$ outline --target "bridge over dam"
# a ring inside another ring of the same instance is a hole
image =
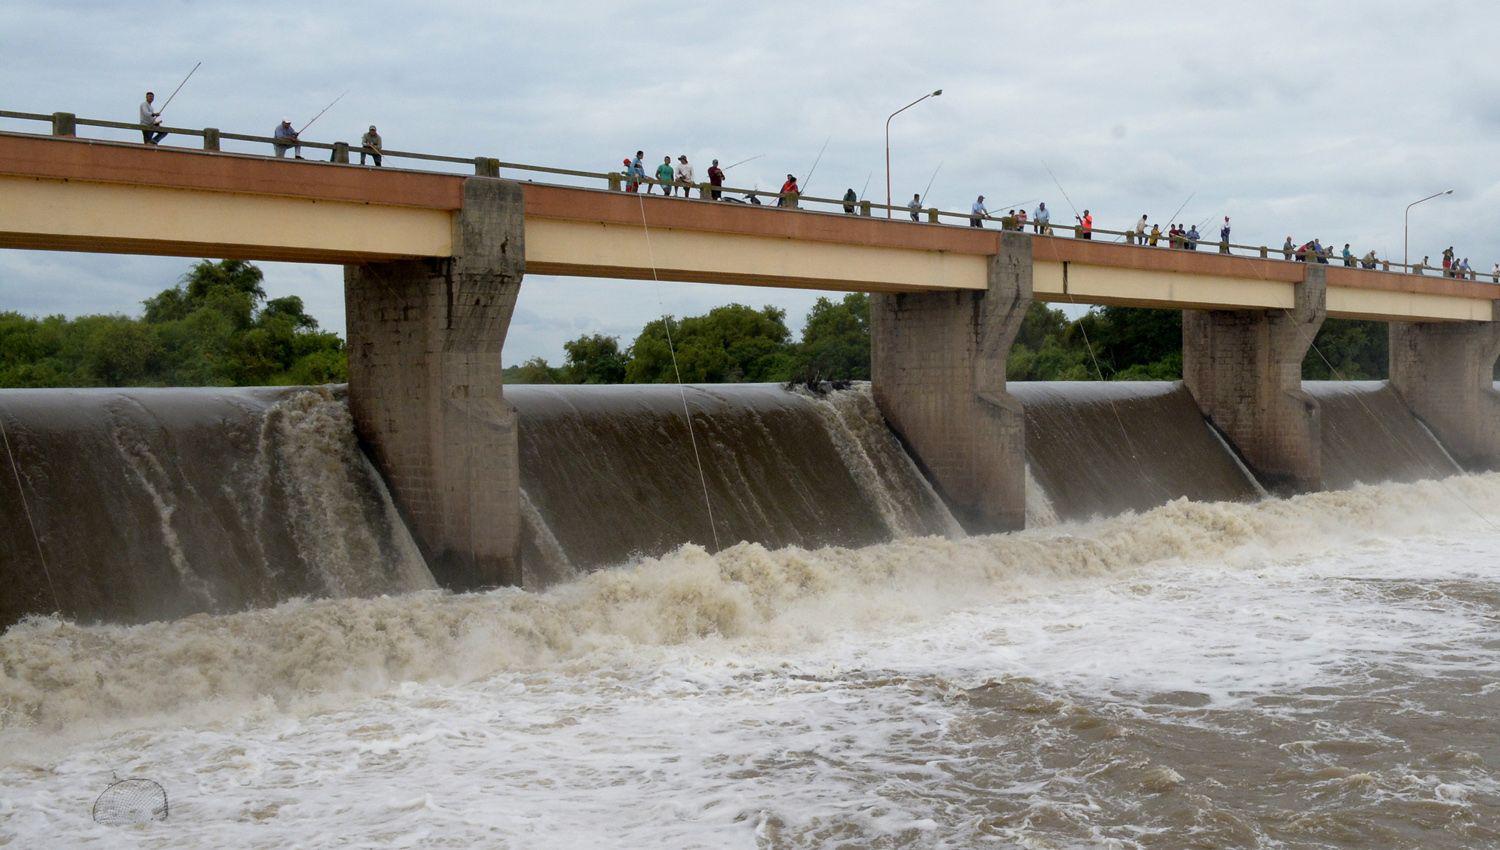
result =
[[[356,166],[0,132],[0,247],[328,263],[344,265],[350,364],[349,403],[357,429],[438,580],[455,589],[520,583],[517,415],[503,395],[500,354],[525,273],[872,292],[872,384],[879,410],[966,531],[1019,529],[1025,516],[1024,409],[1006,389],[1006,358],[1031,301],[1183,310],[1184,382],[1199,408],[1261,482],[1279,493],[1315,489],[1323,483],[1319,402],[1301,388],[1300,365],[1326,317],[1373,319],[1390,323],[1390,387],[1466,469],[1500,468],[1500,400],[1490,376],[1500,351],[1494,304],[1500,287],[1437,277],[1068,238],[1070,230],[1044,235],[675,198],[466,175]]]

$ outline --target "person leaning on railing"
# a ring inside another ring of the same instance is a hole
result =
[[[382,140],[375,125],[370,125],[368,130],[362,137],[361,142],[360,165],[366,164],[367,155],[373,158],[375,167],[382,167]]]

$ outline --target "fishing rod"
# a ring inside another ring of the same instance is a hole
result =
[[[810,169],[806,178],[801,185],[800,194],[806,194],[811,179],[831,139],[831,134],[830,134],[821,149],[813,165]]]
[[[1174,212],[1169,218],[1169,225],[1176,223],[1176,218],[1191,200],[1196,196],[1196,192],[1194,190]]]
[[[296,131],[298,136],[307,129],[345,96],[350,92],[346,90],[326,106],[311,119],[301,128]]]
[[[189,73],[173,91],[161,108],[157,112],[157,116],[161,115],[190,78],[195,74],[196,70],[201,67],[202,61],[200,60]]]
[[[941,159],[939,164],[936,168],[921,196],[919,204],[925,205],[925,199],[931,188],[936,177],[945,161]]]
[[[1073,203],[1050,168],[1045,161],[1042,161],[1043,166],[1067,202],[1074,213],[1076,218],[1081,218],[1078,213],[1078,209]]]
[[[867,176],[866,182],[859,195],[859,199],[862,201],[868,188],[869,183],[873,175],[873,169]]]
[[[727,171],[737,166],[763,157],[764,153],[738,161],[726,167],[722,170]]]

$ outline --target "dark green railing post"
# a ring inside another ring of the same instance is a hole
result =
[[[52,118],[52,135],[64,137],[76,137],[76,115],[68,112],[54,112]]]
[[[221,143],[220,130],[216,128],[205,128],[203,138],[203,149],[206,151],[221,151]]]
[[[476,157],[474,161],[476,176],[493,177],[499,177],[499,163],[497,159],[485,157]]]

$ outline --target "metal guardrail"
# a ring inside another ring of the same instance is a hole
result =
[[[860,200],[852,204],[840,199],[695,182],[664,181],[651,177],[634,177],[623,172],[599,172],[508,162],[485,156],[461,157],[381,148],[380,157],[471,166],[479,176],[498,176],[501,170],[563,176],[603,181],[610,190],[623,191],[631,184],[675,192],[698,191],[700,200],[723,199],[741,202],[734,194],[763,205],[800,210],[803,203],[833,206],[841,213],[872,217],[876,211],[890,211],[892,220],[911,222],[911,207]],[[1417,274],[1442,270],[1420,264],[1403,264],[1380,258],[1373,267],[1360,255],[1349,261],[1330,251],[1319,257],[1295,249],[1225,242],[1201,238],[1191,242],[1183,237],[1171,238],[1165,231],[1157,237],[1158,244],[1148,244],[1149,232],[1138,240],[1135,231],[1094,227],[1087,237],[1080,225],[1049,223],[1040,229],[1034,219],[1021,222],[1008,216],[980,215],[982,222],[995,222],[1005,229],[1051,236],[1067,234],[1075,238],[1107,237],[1160,250],[1208,250],[1222,254],[1292,262],[1319,262],[1358,269]],[[362,145],[343,142],[298,141],[290,144],[275,137],[225,132],[215,128],[193,128],[159,125],[149,127],[136,123],[83,118],[64,112],[47,114],[0,110],[0,118],[50,123],[52,136],[77,137],[77,127],[93,127],[140,132],[149,129],[174,135],[201,138],[205,151],[220,152],[223,140],[330,151],[330,163],[348,165],[350,154],[362,152]],[[928,224],[945,224],[944,219],[955,219],[970,227],[975,217],[969,212],[940,210],[934,207],[921,207],[917,215]],[[1500,285],[1500,275],[1472,270],[1465,275],[1443,272],[1445,278],[1475,280],[1488,277]],[[759,203],[761,198],[776,200],[774,204]]]

